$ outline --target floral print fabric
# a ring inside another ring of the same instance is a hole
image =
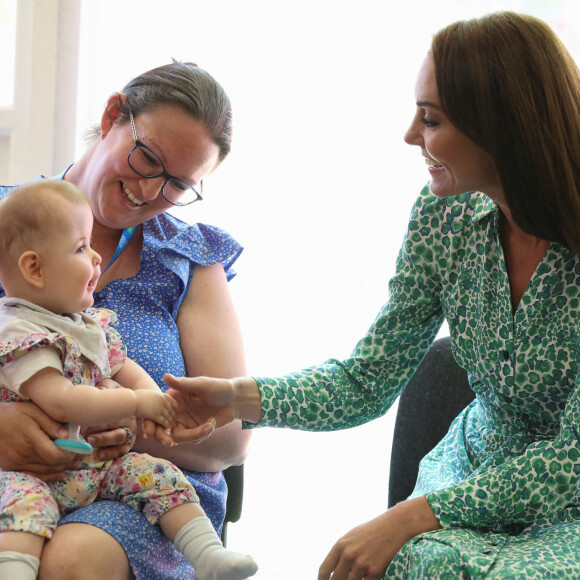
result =
[[[199,502],[194,490],[181,472],[169,462],[139,453],[129,453],[113,461],[101,462],[84,462],[80,469],[67,473],[68,477],[61,481],[49,484],[30,474],[18,472],[0,472],[0,531],[22,531],[51,538],[61,515],[90,504],[99,498],[123,502],[132,509],[143,514],[152,525],[156,524],[160,516],[172,508],[185,503]]]
[[[488,197],[476,192],[446,199],[437,199],[426,189],[415,204],[394,277],[389,284],[389,299],[369,331],[346,361],[336,360],[277,379],[258,378],[263,404],[262,424],[313,430],[341,429],[359,425],[385,413],[403,389],[424,356],[444,318],[448,321],[454,357],[467,371],[476,399],[454,422],[444,440],[422,461],[414,496],[425,495],[444,529],[415,539],[404,547],[388,570],[392,577],[493,577],[493,571],[510,560],[510,550],[528,554],[525,564],[516,558],[523,578],[542,577],[541,561],[558,562],[561,554],[580,553],[579,443],[580,413],[577,336],[580,307],[580,257],[555,242],[550,246],[532,278],[516,311],[512,311],[507,271],[499,236],[499,209]],[[475,540],[477,559],[466,556]],[[466,533],[466,529],[478,530],[475,535]],[[493,534],[503,534],[501,543]],[[420,568],[424,575],[412,576]]]

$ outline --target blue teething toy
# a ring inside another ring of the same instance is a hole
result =
[[[78,454],[90,455],[93,451],[93,447],[84,439],[80,433],[80,425],[71,423],[69,423],[69,439],[58,439],[54,440],[55,445],[61,449],[67,451]]]

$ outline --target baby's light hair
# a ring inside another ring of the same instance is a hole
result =
[[[0,203],[0,278],[14,267],[23,251],[38,249],[62,224],[62,212],[54,210],[65,202],[89,205],[88,199],[82,191],[71,183],[62,180],[50,179],[41,179],[21,185],[10,192]]]

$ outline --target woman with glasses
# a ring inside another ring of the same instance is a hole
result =
[[[127,345],[128,353],[166,390],[162,375],[168,371],[178,376],[214,375],[230,378],[244,373],[245,367],[240,331],[226,282],[234,276],[232,265],[242,251],[238,243],[221,229],[201,224],[191,226],[165,212],[172,207],[186,205],[203,200],[203,179],[220,164],[230,151],[232,122],[230,100],[220,85],[204,70],[192,64],[174,62],[142,74],[109,98],[88,150],[58,178],[72,182],[87,194],[94,217],[92,246],[102,256],[104,269],[95,293],[95,306],[116,311],[119,331]],[[77,510],[64,519],[47,545],[41,559],[40,578],[141,578],[162,579],[193,578],[193,569],[154,526],[122,503],[105,501]],[[113,459],[134,448],[172,461],[184,471],[199,495],[202,506],[219,534],[225,512],[226,487],[221,470],[244,461],[250,436],[237,423],[204,442],[165,447],[151,439],[137,438],[134,417],[123,422],[101,427],[85,434],[102,460]],[[51,480],[80,465],[73,455],[57,449],[50,440],[62,437],[59,426],[31,404],[0,403],[0,467],[5,470],[30,471]],[[201,427],[191,440],[203,435]],[[2,198],[11,188],[0,189]]]

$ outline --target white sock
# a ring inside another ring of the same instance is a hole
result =
[[[39,569],[40,560],[34,556],[11,551],[0,552],[0,579],[21,580],[36,580]]]
[[[249,556],[230,551],[224,548],[211,523],[207,517],[197,517],[186,524],[177,534],[174,541],[176,547],[193,566],[198,580],[243,580],[255,574],[258,568],[253,559]]]

